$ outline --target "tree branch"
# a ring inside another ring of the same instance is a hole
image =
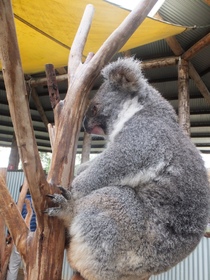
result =
[[[74,76],[79,65],[82,61],[82,55],[84,48],[88,35],[91,25],[94,13],[94,9],[93,5],[89,4],[90,5],[87,5],[82,18],[77,32],[72,45],[71,50],[69,57],[68,70],[69,84],[70,86],[72,79],[73,81]]]
[[[11,197],[7,188],[6,185],[4,178],[0,175],[0,203],[1,207],[0,209],[0,213],[4,218],[6,225],[8,228],[11,234],[15,244],[20,252],[24,255],[26,254],[26,246],[23,245],[26,241],[26,235],[27,237],[29,231],[15,203]]]
[[[2,68],[9,106],[12,120],[17,140],[19,151],[23,165],[24,172],[26,176],[34,203],[37,219],[41,221],[42,212],[44,208],[45,198],[42,194],[43,188],[47,189],[48,185],[46,181],[44,172],[42,168],[34,133],[29,109],[27,93],[21,62],[17,40],[13,14],[11,2],[6,0],[0,0],[0,49],[2,65]],[[12,219],[16,219],[15,215]]]
[[[82,43],[82,46],[77,54],[69,56],[68,66],[69,71],[74,71],[74,76],[71,76],[71,83],[68,88],[67,94],[65,100],[62,105],[63,107],[59,118],[59,122],[56,126],[56,139],[54,145],[54,152],[52,157],[51,168],[48,177],[49,181],[54,184],[61,184],[65,187],[69,187],[73,177],[74,171],[74,167],[77,143],[82,120],[87,104],[88,96],[89,92],[92,87],[95,80],[98,76],[101,70],[117,51],[119,51],[129,38],[143,21],[157,0],[142,0],[136,8],[131,12],[117,29],[112,33],[99,50],[88,63],[81,64],[81,51],[83,50],[90,24],[91,24],[91,16],[88,16],[89,21],[88,28],[86,28],[87,22],[82,22],[73,44],[76,49],[78,37]],[[86,32],[79,32],[84,28]],[[59,111],[61,106],[56,106]],[[68,135],[66,132],[68,129]]]

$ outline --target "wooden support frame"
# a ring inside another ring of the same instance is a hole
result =
[[[189,92],[189,65],[187,61],[183,59],[179,59],[178,70],[178,109],[179,123],[185,133],[189,136],[190,136],[190,111]]]
[[[186,60],[189,60],[194,56],[200,51],[204,48],[210,44],[210,33],[209,33],[205,36],[190,48],[184,53],[182,54],[182,58]]]
[[[189,62],[189,73],[190,77],[194,80],[195,84],[200,92],[203,96],[207,103],[210,104],[210,93],[203,81],[191,62]],[[183,49],[177,40],[174,36],[173,36],[165,39],[168,45],[176,56],[180,56],[184,54],[185,53]],[[197,44],[194,45],[193,49],[198,51],[199,50],[204,46],[207,44],[205,43],[201,46],[200,42],[197,46]],[[161,16],[158,13],[154,16],[157,18],[163,20]],[[204,37],[205,41],[209,43],[209,33],[207,37],[206,36]],[[190,52],[192,55],[192,48],[186,56],[187,57],[189,57]],[[193,56],[195,53],[195,51],[193,51]]]
[[[144,61],[141,62],[141,65],[142,69],[146,69],[157,68],[163,67],[172,66],[178,63],[179,56],[171,56],[171,57],[167,57],[155,59]],[[32,78],[30,81],[30,86],[33,87],[34,87],[47,84],[47,78]],[[58,84],[59,83],[67,80],[68,78],[68,74],[64,74],[56,76],[56,80]]]

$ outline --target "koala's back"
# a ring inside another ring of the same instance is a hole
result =
[[[71,241],[68,256],[71,266],[80,272],[86,280],[142,280],[146,277],[162,272],[170,268],[186,257],[195,247],[199,242],[204,232],[208,217],[210,194],[206,171],[202,160],[196,148],[184,134],[177,124],[175,114],[171,106],[153,89],[142,79],[138,64],[131,59],[117,62],[115,66],[109,66],[106,75],[108,80],[99,92],[86,120],[87,128],[91,131],[96,124],[107,130],[109,137],[109,142],[105,151],[94,160],[73,182],[72,191],[75,201],[75,216],[70,229]],[[115,102],[111,102],[113,94]]]
[[[83,272],[83,276],[89,280],[103,280],[107,279],[118,280],[128,280],[143,279],[150,275],[160,273],[170,268],[186,257],[197,245],[203,234],[207,220],[209,189],[206,178],[206,172],[201,159],[191,142],[178,130],[169,144],[164,146],[164,151],[169,151],[166,155],[156,144],[150,152],[150,158],[145,163],[145,169],[135,176],[139,179],[138,184],[131,170],[132,176],[124,179],[119,186],[111,185],[94,191],[77,202],[77,214],[71,227],[71,243],[69,253],[69,257],[72,267]],[[138,166],[138,157],[143,155],[136,152],[132,164]],[[133,133],[127,127],[125,136],[128,142]],[[164,162],[164,168],[159,162]],[[129,160],[126,152],[125,157]],[[158,150],[160,154],[156,155]]]

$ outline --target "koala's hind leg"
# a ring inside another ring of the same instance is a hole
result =
[[[142,209],[134,191],[126,187],[116,187],[112,186],[99,189],[86,197],[79,200],[77,204],[77,213],[73,220],[70,230],[71,241],[68,253],[68,258],[72,268],[80,272],[83,277],[87,280],[128,280],[143,279],[148,275],[144,268],[144,252],[140,250],[142,239],[142,231],[144,231],[144,225]]]

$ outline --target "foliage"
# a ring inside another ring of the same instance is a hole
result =
[[[39,152],[40,157],[42,164],[43,168],[47,174],[49,171],[50,166],[52,155],[52,153],[46,152]]]

